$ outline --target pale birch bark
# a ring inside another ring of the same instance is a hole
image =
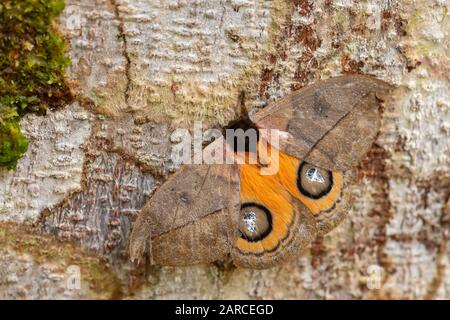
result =
[[[449,238],[450,216],[450,171],[449,10],[447,1],[374,0],[362,1],[338,0],[313,1],[261,0],[69,0],[59,22],[59,29],[70,41],[68,54],[73,62],[67,73],[76,96],[74,103],[45,117],[29,115],[21,121],[31,147],[14,172],[0,170],[0,298],[276,298],[322,299],[399,298],[450,298]],[[358,72],[372,75],[399,86],[385,106],[382,128],[377,143],[362,166],[362,180],[352,212],[345,222],[323,239],[317,239],[306,253],[290,263],[264,271],[238,269],[219,264],[178,268],[151,268],[145,278],[127,262],[126,248],[131,222],[148,197],[174,168],[170,160],[170,129],[202,119],[207,126],[223,124],[233,118],[238,92],[244,89],[252,106],[259,107],[309,83],[346,72]],[[378,266],[382,269],[380,290],[369,290],[370,266]],[[78,266],[81,274],[81,287],[72,281]]]

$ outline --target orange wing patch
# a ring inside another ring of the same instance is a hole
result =
[[[294,211],[291,196],[280,183],[276,175],[270,176],[262,176],[259,171],[260,169],[257,165],[247,164],[240,165],[240,194],[241,204],[248,203],[255,203],[263,206],[270,211],[272,224],[272,230],[266,237],[258,241],[253,242],[242,238],[238,238],[236,245],[243,252],[256,254],[275,250],[283,240],[287,238],[289,234],[289,228],[293,220]]]
[[[333,182],[330,191],[325,195],[317,199],[311,198],[302,194],[299,190],[297,183],[297,177],[298,171],[301,161],[298,159],[280,151],[279,154],[279,170],[277,175],[281,184],[289,191],[289,193],[306,205],[306,206],[313,214],[317,214],[323,211],[326,211],[331,209],[339,198],[343,187],[343,174],[339,171],[332,171],[332,180]]]
[[[253,241],[244,237],[238,238],[236,244],[238,249],[245,253],[261,254],[265,252],[275,251],[285,239],[289,238],[289,229],[294,220],[294,214],[295,198],[299,200],[315,215],[333,208],[341,196],[341,192],[343,187],[343,173],[338,171],[331,172],[330,182],[331,184],[330,189],[322,196],[315,198],[302,193],[299,189],[298,182],[299,169],[302,163],[300,160],[283,152],[279,151],[279,169],[275,175],[261,175],[261,167],[256,164],[251,164],[245,163],[240,166],[240,195],[241,205],[248,203],[253,203],[265,208],[270,212],[271,220],[271,230],[265,237],[257,241]],[[268,146],[269,157],[273,147]]]

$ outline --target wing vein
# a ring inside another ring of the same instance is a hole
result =
[[[304,156],[305,160],[310,154],[323,139],[345,119],[349,116],[355,107],[356,107],[357,103],[355,103],[341,118],[334,123],[332,127],[323,134],[312,146]],[[363,97],[357,102],[360,102],[364,100],[370,93],[370,92],[365,95],[361,96]],[[328,158],[329,157],[331,156],[327,154]],[[323,150],[321,150],[324,154]]]

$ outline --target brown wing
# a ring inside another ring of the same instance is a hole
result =
[[[205,216],[198,220],[192,221],[180,227],[158,235],[151,238],[152,248],[152,256],[154,264],[166,266],[181,266],[205,263],[209,263],[220,260],[225,260],[229,255],[231,249],[230,238],[231,229],[228,223],[233,211],[233,205],[227,207]]]
[[[226,219],[228,207],[236,206],[239,201],[239,180],[238,167],[234,165],[185,165],[158,189],[145,206],[133,226],[133,230],[130,239],[130,256],[132,261],[139,261],[145,252],[150,256],[152,263],[164,265],[189,264],[210,262],[223,257],[227,251],[225,245],[228,240],[228,231]]]
[[[333,78],[316,83],[295,92],[252,116],[252,120],[261,128],[276,129],[289,133],[286,137],[280,141],[280,149],[298,158],[328,170],[339,170],[344,171],[358,164],[372,143],[379,129],[380,117],[378,110],[380,100],[389,92],[391,86],[384,82],[370,77],[358,75],[352,75]]]

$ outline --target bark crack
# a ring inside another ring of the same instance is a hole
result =
[[[447,248],[448,244],[449,236],[448,228],[446,228],[450,222],[448,214],[449,210],[450,202],[450,192],[447,192],[444,202],[445,204],[441,210],[440,225],[442,225],[443,234],[442,235],[442,239],[437,249],[436,260],[436,271],[433,279],[428,287],[427,291],[423,299],[429,299],[427,300],[435,299],[439,289],[442,286],[445,279],[446,271],[446,264],[445,259],[447,252]]]
[[[127,106],[129,106],[129,102],[131,86],[131,77],[130,75],[131,59],[128,53],[128,45],[127,38],[125,34],[125,28],[124,19],[120,12],[119,5],[116,0],[110,0],[112,5],[114,9],[114,14],[119,24],[118,26],[119,36],[123,43],[123,49],[122,54],[126,61],[125,68],[125,74],[127,82],[126,87],[124,93],[124,99]]]

